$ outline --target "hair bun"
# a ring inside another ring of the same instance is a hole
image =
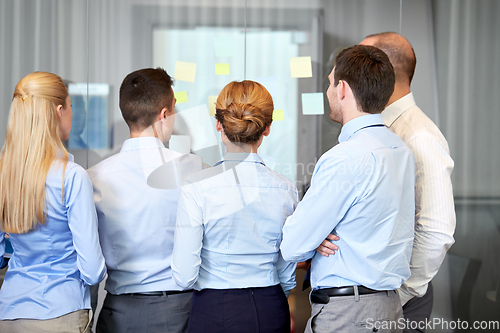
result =
[[[258,140],[265,129],[266,123],[260,108],[254,105],[246,103],[231,103],[226,109],[224,113],[223,123],[226,130],[226,134],[229,134],[233,136],[236,142],[249,142]]]

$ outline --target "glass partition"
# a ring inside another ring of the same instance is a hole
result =
[[[341,49],[360,42],[366,35],[384,31],[395,31],[406,37],[412,44],[417,56],[417,66],[412,88],[417,104],[438,126],[448,141],[455,166],[453,177],[457,222],[454,244],[434,281],[434,317],[449,321],[460,318],[471,323],[477,320],[500,320],[500,266],[497,254],[500,249],[500,185],[495,173],[500,162],[500,153],[497,148],[499,118],[498,114],[500,74],[495,57],[500,47],[499,5],[496,1],[436,0],[415,1],[405,0],[299,1],[221,0],[40,0],[0,1],[0,142],[4,142],[6,125],[14,86],[25,75],[38,70],[56,73],[66,81],[73,102],[73,128],[70,138],[65,144],[78,163],[87,168],[118,152],[130,134],[119,110],[118,91],[123,78],[133,70],[148,67],[162,67],[175,78],[174,90],[178,99],[176,125],[173,138],[167,145],[172,149],[202,156],[206,164],[212,165],[219,160],[223,151],[218,133],[214,131],[213,99],[225,85],[234,80],[252,79],[262,83],[272,94],[277,112],[270,136],[266,138],[260,152],[267,165],[294,182],[302,195],[309,185],[315,163],[322,154],[339,142],[340,126],[330,120],[326,91],[335,56]],[[298,272],[298,285],[289,300],[295,320],[295,332],[301,332],[309,315],[308,293],[299,289],[305,272]],[[205,122],[192,121],[200,114],[210,114]],[[433,331],[454,331],[437,328]]]

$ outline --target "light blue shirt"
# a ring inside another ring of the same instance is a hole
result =
[[[339,139],[339,144],[331,149],[322,156],[316,165],[309,190],[285,225],[281,250],[285,259],[291,261],[303,261],[312,257],[311,276],[311,287],[316,289],[356,285],[362,285],[377,290],[395,290],[410,276],[410,260],[413,238],[415,201],[414,196],[415,166],[412,152],[397,136],[384,126],[382,118],[379,114],[362,116],[352,120],[343,126]],[[339,250],[327,258],[314,251],[328,235],[333,232],[341,238],[337,243]]]
[[[184,155],[165,148],[161,141],[154,137],[129,138],[124,142],[121,151],[89,169],[88,172],[94,185],[94,197],[99,223],[99,235],[108,271],[105,289],[113,294],[133,293],[159,291],[182,290],[171,278],[171,260],[178,199],[180,188],[187,175],[202,169],[202,161],[200,157],[188,154]]]
[[[175,281],[184,288],[193,287],[197,290],[209,289],[225,289],[259,287],[265,287],[280,284],[286,294],[295,286],[295,264],[285,262],[280,253],[279,248],[282,238],[282,229],[287,217],[292,214],[298,201],[297,190],[290,180],[266,167],[257,154],[229,153],[215,167],[206,169],[190,178],[188,183],[182,187],[178,208],[172,268]]]
[[[38,224],[36,229],[27,233],[19,234],[9,233],[13,251],[0,293],[0,319],[28,318],[33,319],[52,319],[82,309],[90,309],[90,295],[88,286],[99,283],[107,272],[98,239],[96,213],[93,201],[92,185],[87,174],[83,168],[72,162],[73,158],[71,154],[64,175],[64,202],[62,202],[62,164],[53,163],[46,180],[47,220],[43,225]],[[0,254],[4,254],[4,233],[0,231]]]

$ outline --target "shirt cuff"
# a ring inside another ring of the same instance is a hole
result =
[[[403,306],[410,300],[414,297],[414,296],[408,293],[407,293],[400,288],[399,290],[398,288],[398,293],[401,301],[401,305]]]

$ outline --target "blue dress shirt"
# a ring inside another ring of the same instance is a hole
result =
[[[309,190],[285,225],[281,250],[286,261],[303,261],[312,257],[311,276],[311,287],[315,289],[355,285],[362,285],[377,290],[395,290],[410,276],[410,260],[413,238],[415,201],[414,196],[415,166],[412,152],[397,136],[384,126],[382,118],[379,114],[362,116],[352,120],[343,126],[339,139],[339,144],[331,149],[322,156],[316,165]],[[325,258],[314,251],[331,232],[341,237],[337,244],[340,249],[333,255]]]
[[[188,175],[202,170],[202,158],[189,154],[182,154],[165,148],[160,139],[153,137],[142,137],[125,140],[119,153],[108,158],[87,171],[94,185],[94,199],[98,215],[100,240],[108,271],[105,289],[112,294],[136,293],[158,291],[182,290],[172,279],[171,262],[176,216],[180,187]]]
[[[74,162],[71,154],[64,173],[64,203],[62,188],[62,164],[54,162],[50,170],[46,181],[47,219],[44,224],[38,224],[36,229],[26,233],[19,234],[9,233],[10,241],[14,250],[0,292],[0,319],[52,319],[82,309],[90,309],[90,294],[88,286],[99,283],[107,272],[98,239],[96,211],[94,206],[92,185],[85,170]],[[0,255],[4,253],[4,233],[0,231]]]
[[[215,167],[206,169],[190,178],[188,183],[182,187],[178,208],[172,267],[174,280],[181,286],[185,288],[194,286],[196,290],[207,289],[227,289],[271,286],[280,283],[286,295],[295,285],[295,264],[285,262],[280,253],[279,248],[282,238],[282,228],[287,217],[292,214],[298,201],[297,190],[290,180],[266,167],[257,154],[229,153]]]

